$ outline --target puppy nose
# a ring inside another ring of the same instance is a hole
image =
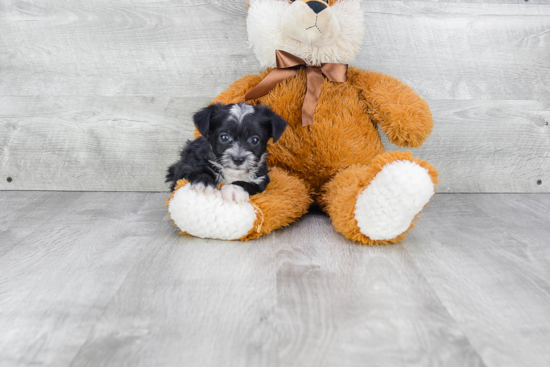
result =
[[[238,156],[236,156],[232,158],[233,162],[237,165],[241,165],[244,161],[245,160],[244,157]]]
[[[319,13],[328,7],[320,1],[310,1],[306,4],[317,14]]]

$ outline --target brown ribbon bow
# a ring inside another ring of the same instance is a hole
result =
[[[265,95],[276,86],[280,82],[297,74],[297,70],[303,67],[306,67],[307,85],[307,90],[302,109],[302,126],[308,126],[313,123],[313,117],[320,94],[322,85],[322,75],[326,75],[327,79],[333,82],[347,82],[348,64],[330,63],[321,64],[321,66],[313,66],[307,65],[305,61],[285,51],[276,50],[276,54],[277,68],[272,70],[262,81],[245,95],[245,100],[249,100],[259,98]]]

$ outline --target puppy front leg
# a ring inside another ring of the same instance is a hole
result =
[[[236,181],[229,185],[225,185],[222,189],[222,195],[226,200],[241,203],[248,201],[250,196],[260,193],[266,190],[267,186],[269,183],[269,178],[266,174],[259,183],[254,183],[242,181]]]
[[[227,184],[222,186],[221,190],[222,198],[229,202],[233,202],[241,204],[246,202],[249,200],[249,196],[248,192],[243,189],[240,185],[232,184]]]
[[[198,173],[200,174],[193,175],[190,180],[191,186],[195,190],[206,194],[210,194],[214,193],[217,189],[216,182],[214,178],[210,175],[206,173]]]
[[[265,176],[266,178],[260,184],[242,181],[233,182],[233,185],[236,185],[241,187],[251,196],[259,193],[265,191],[266,188],[269,181],[269,177]]]

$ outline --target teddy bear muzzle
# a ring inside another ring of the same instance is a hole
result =
[[[330,6],[325,1],[313,0],[297,0],[288,7],[283,15],[282,19],[281,28],[284,34],[300,42],[318,47],[330,45],[336,40],[341,31],[340,25]]]

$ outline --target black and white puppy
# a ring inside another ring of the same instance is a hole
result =
[[[195,126],[202,136],[193,141],[188,141],[181,152],[181,159],[168,168],[166,182],[171,182],[171,190],[173,191],[178,180],[185,179],[189,181],[193,189],[210,194],[216,192],[218,184],[225,183],[221,190],[222,197],[226,200],[240,203],[248,200],[249,196],[259,193],[265,190],[270,180],[266,163],[267,151],[267,145],[270,138],[275,142],[280,138],[288,123],[265,105],[254,106],[246,103],[239,103],[226,105],[214,104],[200,110],[193,117]]]

